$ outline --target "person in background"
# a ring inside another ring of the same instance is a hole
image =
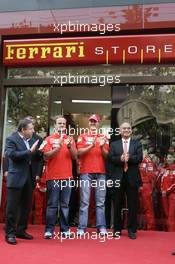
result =
[[[170,154],[168,154],[166,160],[166,165],[164,173],[161,179],[161,183],[162,199],[163,206],[166,217],[166,223],[167,231],[171,231],[171,232],[175,231],[175,160],[174,155]]]
[[[142,186],[141,186],[139,191],[140,193],[141,202],[141,206],[144,211],[146,220],[146,230],[155,230],[155,219],[153,207],[153,191],[156,179],[156,169],[155,165],[150,158],[147,152],[147,150],[145,150],[144,153],[144,157],[139,169],[140,169],[140,174],[142,182]]]

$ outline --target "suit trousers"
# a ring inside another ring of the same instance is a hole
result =
[[[136,186],[131,186],[131,185],[128,179],[128,174],[124,172],[123,175],[122,179],[120,183],[120,187],[115,187],[114,190],[113,194],[114,208],[114,232],[123,230],[122,229],[122,207],[124,203],[125,196],[125,194],[127,199],[128,215],[128,231],[134,232],[134,234],[137,230],[137,216],[139,200],[139,196],[138,187]]]
[[[33,186],[31,176],[30,178],[30,174],[26,182],[23,187],[19,188],[7,188],[7,193],[6,214],[6,235],[9,236],[15,236],[16,233],[24,232],[27,228],[28,221],[29,215],[31,209],[32,201],[32,196]]]

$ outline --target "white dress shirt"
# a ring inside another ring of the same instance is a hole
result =
[[[124,145],[126,141],[127,143],[126,142],[127,145],[127,152],[129,152],[130,140],[130,138],[126,139],[122,138],[123,151],[124,149]]]
[[[24,144],[25,144],[27,149],[30,150],[29,140],[32,138],[30,138],[26,139],[22,134],[18,132],[19,136],[23,139]]]

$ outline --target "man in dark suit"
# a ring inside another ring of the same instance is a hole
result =
[[[143,158],[142,147],[138,140],[131,138],[132,130],[131,125],[125,121],[120,127],[121,139],[111,143],[109,157],[112,163],[111,177],[113,181],[114,189],[113,193],[114,209],[114,236],[121,235],[122,225],[121,212],[122,204],[126,193],[127,200],[128,212],[128,236],[132,239],[136,239],[137,223],[137,215],[138,207],[139,195],[138,191],[141,184],[141,179],[139,173],[139,165]]]
[[[7,190],[6,218],[6,234],[5,239],[7,243],[12,244],[17,244],[16,237],[26,239],[32,239],[33,237],[26,232],[28,220],[29,215],[31,206],[32,198],[32,192],[35,185],[35,181],[37,168],[36,164],[34,164],[33,159],[36,155],[39,141],[32,137],[34,132],[34,128],[32,120],[26,119],[20,121],[18,127],[18,131],[14,133],[6,139],[5,154],[8,160]]]

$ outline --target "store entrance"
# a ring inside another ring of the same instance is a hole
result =
[[[111,122],[110,118],[112,105],[111,100],[111,86],[87,86],[73,86],[55,87],[57,86],[49,87],[19,87],[7,88],[6,97],[6,103],[4,129],[3,137],[5,143],[5,138],[10,134],[15,131],[19,120],[27,116],[33,116],[36,120],[35,130],[40,136],[44,137],[53,132],[54,117],[61,114],[66,117],[68,126],[76,128],[75,138],[78,134],[81,127],[85,128],[88,127],[88,118],[91,113],[99,114],[102,120],[101,125],[104,128],[110,128]]]
[[[54,87],[50,89],[50,100],[51,104],[50,109],[51,109],[50,116],[51,121],[50,128],[50,132],[51,132],[53,125],[52,121],[57,114],[61,113],[66,117],[68,126],[74,128],[76,132],[75,133],[75,141],[80,131],[81,128],[88,128],[88,121],[89,115],[94,113],[100,115],[101,121],[101,127],[105,129],[106,127],[106,134],[109,129],[111,124],[111,119],[110,121],[112,103],[111,102],[111,87],[109,86],[102,87],[98,86],[76,86],[74,87],[69,86],[65,87]]]
[[[111,125],[113,129],[120,125],[122,121],[129,121],[133,128],[134,133],[141,141],[144,146],[150,152],[160,152],[162,156],[166,156],[169,148],[175,148],[175,85],[135,85],[127,84],[127,85],[105,86],[94,86],[86,85],[82,86],[46,87],[15,87],[7,88],[6,94],[4,127],[3,140],[16,129],[19,120],[29,115],[36,118],[36,132],[44,137],[53,132],[53,121],[55,116],[61,114],[65,115],[70,126],[75,128],[88,127],[88,116],[93,113],[99,114],[102,120],[101,125],[107,132]]]
[[[103,86],[95,85],[97,86],[88,85],[80,86],[67,86],[61,87],[51,86],[43,87],[39,86],[25,87],[7,87],[6,90],[5,111],[3,131],[3,138],[1,162],[2,175],[0,175],[0,205],[1,203],[1,191],[4,173],[5,163],[4,151],[5,145],[5,138],[15,131],[16,131],[19,120],[27,116],[31,116],[36,119],[35,129],[36,133],[40,135],[43,138],[52,133],[53,131],[55,116],[62,114],[67,120],[67,124],[69,128],[74,128],[75,132],[73,134],[75,141],[81,131],[80,128],[87,128],[89,115],[94,113],[100,115],[101,119],[101,126],[106,132],[111,125],[110,115],[111,117],[111,87],[107,85]],[[5,185],[5,176],[4,178],[4,187]]]
[[[159,158],[159,162],[163,164],[169,154],[173,155],[175,161],[175,85],[161,84],[157,85],[153,84],[142,85],[126,84],[128,85],[98,86],[87,85],[81,86],[67,86],[61,87],[51,86],[43,87],[39,86],[31,87],[6,87],[6,93],[5,110],[2,153],[2,162],[3,160],[5,141],[6,137],[16,130],[19,120],[27,116],[33,116],[36,120],[36,124],[35,129],[38,134],[44,137],[53,132],[54,116],[61,114],[66,115],[69,127],[77,128],[75,136],[75,141],[81,127],[86,128],[88,125],[88,116],[93,113],[100,114],[102,120],[101,125],[106,132],[112,126],[113,131],[124,121],[130,122],[133,128],[134,136],[140,139],[144,149],[154,158]],[[116,139],[116,135],[112,134],[112,140]]]

